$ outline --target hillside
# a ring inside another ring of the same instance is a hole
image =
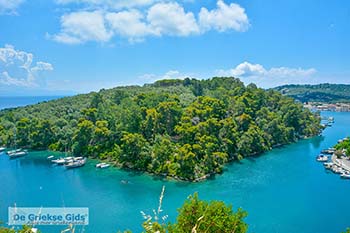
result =
[[[163,80],[142,87],[138,86],[119,87],[98,92],[59,99],[25,107],[0,111],[0,145],[24,147],[34,149],[47,149],[61,151],[67,150],[76,155],[87,156],[109,161],[120,167],[152,173],[184,180],[198,180],[213,174],[222,172],[225,164],[231,160],[262,153],[276,146],[294,142],[298,139],[315,135],[320,132],[320,118],[298,104],[292,98],[284,97],[278,91],[260,89],[253,84],[246,86],[238,79],[230,78],[215,78],[201,81],[188,78],[184,80]]]
[[[301,102],[322,102],[331,103],[350,102],[350,85],[340,84],[320,84],[316,85],[288,85],[280,86],[273,89],[280,91],[283,94],[292,97]]]

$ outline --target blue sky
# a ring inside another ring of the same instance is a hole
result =
[[[281,1],[261,0],[117,0],[0,0],[0,95],[35,95],[79,93],[122,85],[149,83],[161,78],[209,78],[215,76],[236,76],[246,83],[253,82],[264,88],[290,83],[350,83],[350,1],[336,0],[332,1],[298,0]]]

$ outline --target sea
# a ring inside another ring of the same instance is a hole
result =
[[[29,105],[38,103],[40,102],[52,100],[60,98],[65,96],[0,96],[0,109],[11,108]]]
[[[341,179],[339,175],[334,174],[324,169],[323,165],[315,159],[322,149],[332,147],[338,140],[350,135],[350,112],[321,112],[324,117],[334,117],[335,121],[332,127],[328,127],[321,135],[279,148],[273,150],[256,157],[251,157],[238,162],[233,162],[227,165],[223,174],[203,182],[193,183],[165,180],[146,174],[121,170],[117,168],[99,169],[95,168],[97,160],[89,160],[84,167],[68,170],[61,166],[55,166],[46,158],[50,155],[61,156],[63,154],[46,151],[30,151],[28,156],[10,160],[6,154],[0,154],[0,220],[6,225],[8,218],[8,207],[89,207],[89,226],[77,226],[75,232],[106,233],[129,229],[135,232],[142,232],[143,217],[141,211],[152,215],[154,209],[158,208],[160,194],[163,186],[165,187],[161,216],[168,216],[165,221],[175,222],[178,210],[189,195],[197,192],[200,198],[206,200],[222,200],[236,210],[240,207],[249,213],[245,220],[249,224],[248,233],[340,233],[350,226],[350,180]],[[0,100],[2,108],[15,107],[51,99],[40,97]],[[36,226],[44,233],[60,232],[68,226]]]

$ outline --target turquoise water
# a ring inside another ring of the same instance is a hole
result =
[[[0,109],[17,107],[22,106],[30,105],[31,104],[35,104],[43,101],[47,101],[60,98],[64,96],[10,96],[12,97],[6,96],[0,96]]]
[[[181,206],[186,197],[196,191],[201,198],[208,200],[217,199],[233,205],[234,209],[241,207],[248,211],[249,215],[246,220],[249,225],[249,232],[282,233],[338,233],[350,226],[350,180],[341,180],[338,175],[327,173],[321,164],[315,161],[315,157],[322,148],[327,148],[335,144],[339,138],[349,136],[350,113],[323,113],[327,116],[335,116],[335,125],[325,130],[322,137],[316,137],[277,149],[258,157],[247,159],[241,162],[228,165],[225,173],[205,182],[193,184],[171,181],[162,181],[150,176],[132,173],[112,168],[104,170],[97,170],[93,167],[96,161],[91,161],[83,168],[72,170],[66,170],[62,167],[52,166],[47,160],[48,152],[32,152],[26,157],[11,161],[6,155],[0,155],[0,219],[7,221],[7,208],[14,205],[26,207],[89,207],[90,213],[90,225],[78,231],[95,233],[114,232],[118,230],[130,229],[136,232],[141,232],[142,217],[140,211],[151,213],[152,209],[157,208],[159,195],[162,185],[166,186],[163,209],[165,214],[169,214],[169,220],[174,220],[176,216],[176,209]],[[57,232],[63,227],[47,227],[38,227],[45,232]],[[120,180],[128,180],[129,184],[123,184]]]

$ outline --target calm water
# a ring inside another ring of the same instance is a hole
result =
[[[90,225],[79,231],[95,233],[114,232],[118,230],[130,229],[140,233],[142,218],[140,211],[151,212],[153,208],[157,208],[159,195],[162,185],[166,186],[164,201],[164,213],[169,215],[169,220],[174,220],[176,216],[176,209],[181,206],[185,198],[197,190],[200,197],[207,200],[217,199],[232,204],[234,208],[242,207],[250,213],[246,220],[249,224],[249,232],[282,233],[339,233],[350,225],[350,180],[342,180],[336,175],[326,172],[322,165],[314,160],[321,149],[334,145],[338,139],[350,135],[350,113],[323,113],[336,117],[334,126],[325,130],[322,137],[317,137],[271,151],[257,158],[246,159],[240,163],[230,164],[224,174],[217,177],[213,180],[195,184],[170,181],[161,181],[146,175],[139,175],[112,168],[104,170],[97,170],[93,167],[96,161],[91,161],[83,168],[72,170],[66,170],[62,167],[52,166],[47,160],[48,152],[32,152],[27,157],[11,161],[6,155],[0,155],[0,219],[7,221],[7,208],[15,203],[19,206],[26,207],[90,207]],[[63,227],[39,227],[45,232],[57,232]],[[120,180],[128,180],[129,184],[123,184]]]
[[[16,96],[12,97],[4,96],[0,96],[0,109],[17,107],[22,106],[30,105],[31,104],[35,104],[43,101],[47,101],[60,98],[64,96]]]

